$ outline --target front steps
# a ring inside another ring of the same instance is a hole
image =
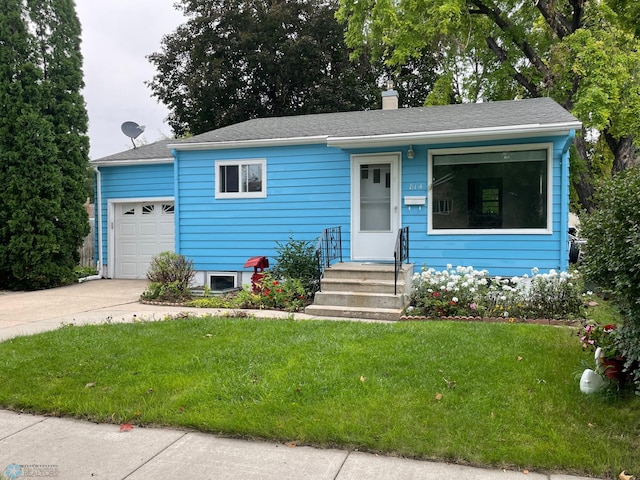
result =
[[[315,294],[314,303],[305,309],[305,313],[316,316],[352,318],[380,320],[399,320],[409,300],[413,270],[413,264],[403,264],[398,276],[397,293],[394,295],[394,264],[384,264],[348,262],[335,264],[325,269],[321,284],[321,291]]]

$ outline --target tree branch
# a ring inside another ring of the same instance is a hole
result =
[[[515,28],[512,22],[504,17],[501,10],[497,7],[490,8],[481,0],[468,0],[478,9],[468,9],[469,13],[486,15],[522,52],[527,58],[546,79],[549,75],[549,71],[546,65],[540,57],[526,40],[518,37],[515,32]]]
[[[514,71],[513,78],[529,92],[532,97],[539,97],[538,89],[536,86],[514,67],[512,67]],[[486,40],[487,44],[491,50],[495,53],[499,60],[503,63],[507,63],[507,57],[506,53],[497,43],[492,37],[487,37]]]
[[[572,26],[566,17],[562,15],[559,11],[554,9],[554,4],[556,3],[549,0],[537,0],[536,5],[539,11],[541,12],[547,23],[554,33],[561,39],[573,32]],[[575,3],[575,0],[571,0],[571,3]]]

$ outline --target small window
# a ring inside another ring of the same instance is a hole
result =
[[[208,272],[208,286],[211,291],[216,292],[221,292],[233,290],[239,288],[238,274],[235,272]]]
[[[266,159],[258,159],[256,160],[220,161],[215,162],[216,174],[216,190],[215,194],[216,198],[262,198],[266,197]]]
[[[173,215],[174,213],[174,205],[172,204],[163,204],[162,207],[162,213],[166,215]]]
[[[142,206],[142,214],[145,215],[150,215],[154,213],[154,209],[155,205],[153,204],[146,204]]]

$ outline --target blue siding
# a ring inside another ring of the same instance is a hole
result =
[[[316,241],[324,228],[341,225],[343,233],[343,252],[345,260],[350,259],[351,189],[351,153],[403,152],[401,196],[424,195],[430,203],[428,160],[428,145],[413,145],[415,158],[406,158],[407,146],[401,148],[344,150],[318,145],[222,150],[174,152],[175,164],[114,167],[101,167],[104,259],[107,253],[107,201],[111,198],[176,197],[176,251],[193,260],[197,271],[241,271],[247,258],[265,254],[273,261],[277,254],[277,242],[285,244],[291,235],[296,240]],[[553,143],[552,190],[552,234],[428,235],[428,206],[406,206],[402,201],[402,224],[410,227],[410,260],[418,269],[424,264],[441,270],[448,264],[487,269],[491,274],[507,276],[529,273],[532,268],[566,270],[568,266],[567,249],[569,171],[567,146],[570,138],[527,138],[496,142],[461,143],[430,146],[437,149],[491,145]],[[215,199],[215,160],[266,158],[267,165],[267,197],[247,199]]]
[[[174,197],[174,164],[155,164],[153,165],[144,165],[100,167],[102,188],[102,202],[101,206],[103,241],[103,262],[108,265],[108,217],[107,213],[108,201],[114,199]]]
[[[245,262],[250,256],[267,255],[273,261],[276,256],[277,242],[285,244],[291,235],[296,240],[316,241],[325,227],[343,225],[345,240],[349,239],[350,209],[350,155],[340,150],[320,145],[217,151],[178,151],[177,201],[180,205],[179,234],[176,239],[176,250],[193,260],[196,270],[242,270]],[[214,164],[216,160],[250,159],[267,158],[267,197],[251,199],[215,199]]]

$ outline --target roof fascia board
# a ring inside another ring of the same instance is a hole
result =
[[[98,159],[90,162],[90,165],[97,166],[126,166],[146,164],[170,164],[174,162],[174,157],[169,157],[167,158],[139,159],[106,160],[102,160]]]
[[[207,150],[230,149],[260,147],[271,147],[295,145],[308,144],[325,144],[329,137],[326,135],[321,135],[317,136],[300,137],[284,138],[262,139],[216,142],[204,142],[190,143],[186,142],[180,143],[168,144],[169,148],[179,151],[196,150]]]
[[[378,135],[346,137],[329,137],[326,145],[341,148],[368,147],[391,147],[409,144],[429,143],[431,144],[465,140],[481,141],[486,140],[502,140],[512,138],[525,138],[543,135],[568,135],[583,125],[579,122],[566,122],[551,124],[534,124],[514,126],[453,130],[434,132],[422,132],[398,134]]]

